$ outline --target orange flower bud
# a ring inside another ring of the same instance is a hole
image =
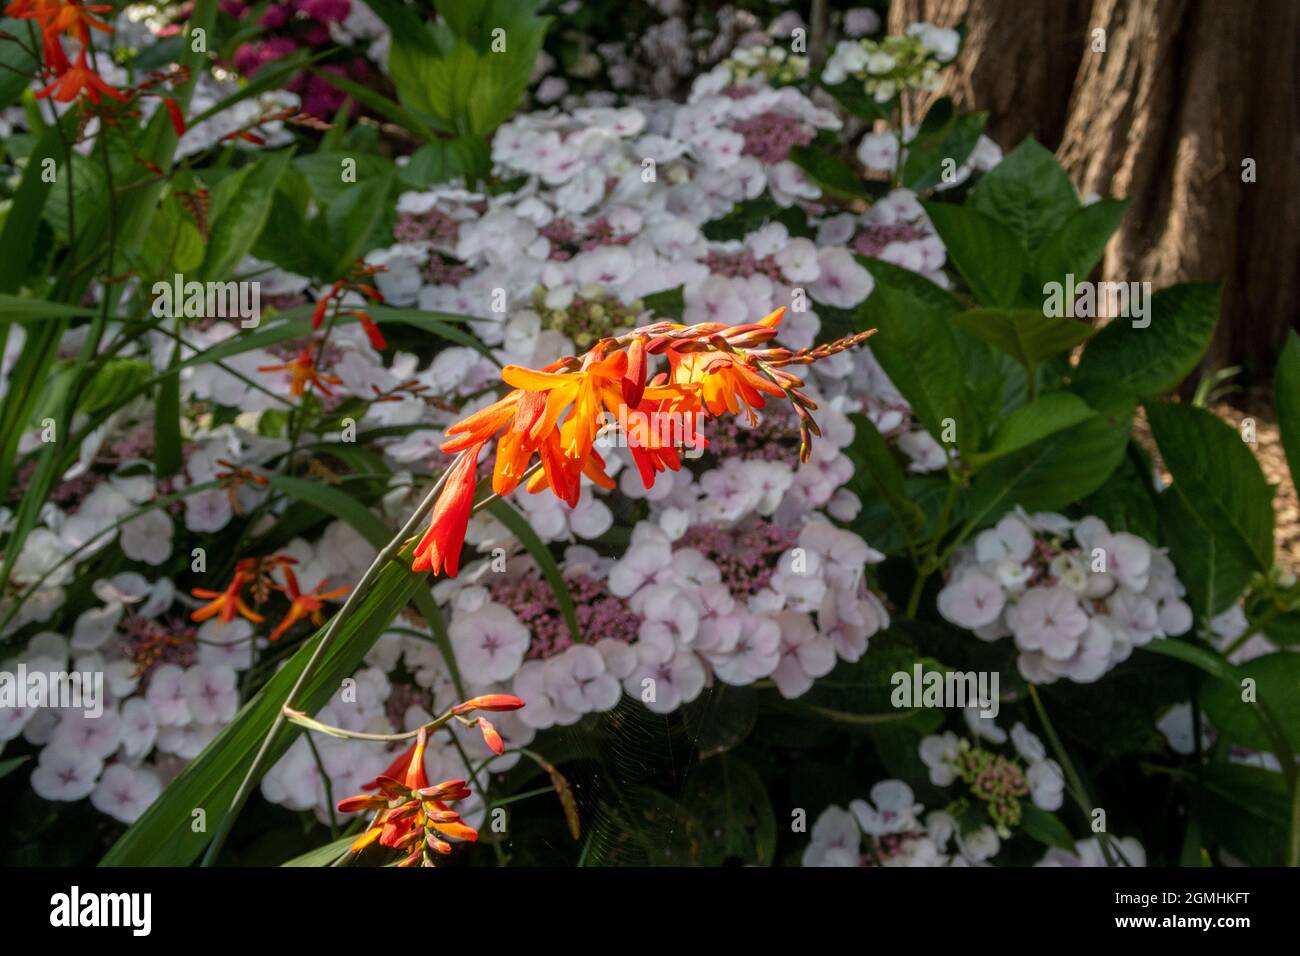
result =
[[[454,707],[451,712],[456,715],[464,715],[476,710],[482,710],[496,712],[512,711],[525,707],[525,702],[517,696],[505,694],[490,694],[472,698]]]

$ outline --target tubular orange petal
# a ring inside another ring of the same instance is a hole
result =
[[[485,718],[479,717],[478,723],[485,742],[489,748],[498,756],[504,754],[505,750],[504,743],[499,733],[491,723]]]
[[[504,427],[516,413],[516,409],[523,393],[517,390],[511,392],[500,400],[470,415],[446,429],[447,436],[461,436],[444,442],[441,448],[444,452],[450,453],[460,451],[473,445],[482,443]]]
[[[429,786],[424,767],[424,755],[427,743],[427,728],[420,727],[417,738],[406,773],[404,780],[405,785],[412,790],[418,790]]]
[[[469,518],[472,512],[475,486],[475,466],[482,442],[465,450],[454,465],[434,508],[429,527],[417,547],[412,567],[416,571],[431,570],[435,575],[445,570],[449,577],[456,577]]]
[[[339,812],[348,813],[381,808],[386,805],[387,801],[379,795],[367,794],[361,794],[338,801],[337,808]]]
[[[445,835],[468,842],[476,842],[478,837],[478,833],[474,828],[462,823],[450,823],[446,824],[434,824],[434,828]]]
[[[647,361],[644,338],[639,336],[634,338],[627,351],[627,368],[621,381],[623,399],[628,406],[635,408],[640,404],[646,385]]]
[[[483,710],[497,712],[511,711],[523,708],[526,702],[517,696],[506,694],[489,694],[475,697],[465,701],[453,708],[453,713],[460,715],[466,714],[476,710]]]
[[[592,482],[603,488],[611,489],[617,485],[606,473],[604,460],[599,454],[593,451],[583,466],[582,474],[589,478]]]
[[[357,853],[369,846],[379,839],[382,833],[381,829],[376,826],[366,831],[353,842],[350,847],[351,853]]]
[[[515,388],[531,391],[548,391],[570,383],[577,377],[578,373],[568,373],[539,371],[515,365],[507,365],[502,368],[501,377],[508,384]]]

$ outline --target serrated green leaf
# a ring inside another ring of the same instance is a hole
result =
[[[872,352],[893,383],[910,403],[916,417],[935,439],[942,442],[948,435],[947,419],[956,425],[956,445],[965,450],[974,451],[980,434],[980,426],[966,390],[962,355],[950,316],[940,309],[891,286],[877,287],[859,310],[861,328],[876,327],[880,333],[871,339]]]
[[[1026,251],[1034,252],[1080,208],[1078,196],[1068,176],[1052,154],[1031,137],[1005,156],[1001,163],[985,174],[970,192],[969,205],[1006,226]]]
[[[1014,359],[1022,365],[1031,379],[1037,374],[1038,367],[1047,359],[1055,355],[1067,352],[1088,339],[1095,331],[1087,324],[1067,318],[1044,315],[1041,311],[981,308],[959,313],[953,320],[958,328],[986,342]]]
[[[1038,289],[1050,282],[1066,283],[1067,277],[1072,275],[1076,283],[1086,280],[1101,259],[1107,243],[1119,226],[1128,205],[1128,200],[1102,200],[1077,210],[1069,216],[1058,230],[1046,240],[1033,257],[1033,273]]]
[[[1196,514],[1216,541],[1235,560],[1254,571],[1265,571],[1273,564],[1273,527],[1272,492],[1247,444],[1243,443],[1235,430],[1210,413],[1196,407],[1159,402],[1146,404],[1147,416],[1164,461],[1185,504]]]
[[[1236,682],[1221,681],[1204,685],[1201,694],[1201,702],[1206,714],[1219,732],[1229,740],[1253,749],[1271,750],[1273,742],[1259,722],[1254,702],[1244,699],[1247,688],[1242,685],[1245,680],[1253,681],[1253,700],[1267,706],[1277,720],[1293,748],[1300,748],[1300,655],[1289,651],[1280,651],[1256,658],[1236,667]]]
[[[999,423],[992,441],[987,449],[971,457],[971,465],[977,468],[997,459],[1018,451],[1061,430],[1078,424],[1095,414],[1094,410],[1074,394],[1062,390],[1044,395],[1030,403],[1017,409]]]
[[[1141,398],[1161,395],[1178,385],[1196,365],[1208,346],[1218,317],[1220,290],[1218,284],[1182,284],[1158,291],[1151,297],[1149,323],[1146,327],[1134,327],[1132,318],[1115,318],[1093,337],[1084,351],[1074,377],[1075,389],[1093,403],[1126,394]]]
[[[1018,503],[1029,511],[1057,511],[1091,493],[1103,484],[1122,459],[1130,433],[1134,407],[1129,404],[1104,410],[1074,426],[1064,429],[995,462],[975,476],[968,499],[968,525],[973,529],[992,523]]]
[[[926,212],[944,244],[949,258],[981,305],[1006,308],[1018,304],[1028,266],[1027,254],[1008,227],[976,208],[948,203],[931,202],[923,204]]]
[[[925,514],[918,505],[906,495],[903,472],[884,439],[868,417],[856,414],[850,416],[854,429],[854,440],[844,452],[856,466],[851,482],[862,500],[876,494],[884,499],[907,540],[914,540],[925,526]]]

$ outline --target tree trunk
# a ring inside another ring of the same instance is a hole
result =
[[[1156,288],[1179,281],[1224,280],[1223,321],[1204,365],[1242,364],[1255,376],[1268,377],[1288,327],[1300,324],[1300,166],[1297,156],[1297,56],[1300,52],[1300,5],[1289,0],[1225,3],[1208,0],[1086,0],[1036,5],[1012,0],[894,0],[889,30],[899,32],[916,19],[951,27],[965,19],[968,43],[937,95],[952,95],[963,108],[990,110],[990,135],[1008,149],[1029,133],[1053,149],[1082,192],[1131,198],[1132,205],[1101,266],[1106,280],[1150,281]],[[1243,161],[1253,160],[1255,182],[1243,181]],[[1105,52],[1093,52],[1097,29],[1104,30]]]

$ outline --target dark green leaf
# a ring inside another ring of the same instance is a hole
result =
[[[987,119],[987,113],[956,114],[950,99],[946,97],[935,102],[926,116],[917,135],[907,147],[907,155],[903,171],[903,185],[916,192],[928,190],[943,181],[946,163],[953,172],[968,159],[984,129]]]
[[[1010,229],[1023,248],[1032,252],[1037,250],[1047,238],[1057,232],[1080,207],[1076,192],[1068,176],[1052,154],[1032,138],[1028,138],[981,178],[971,191],[969,202],[971,207],[986,214]]]
[[[1068,829],[1056,814],[1040,809],[1029,800],[1022,800],[1020,804],[1022,813],[1021,826],[1025,833],[1047,846],[1060,848],[1071,852],[1075,851],[1075,842]]]
[[[853,442],[845,451],[856,467],[851,483],[862,500],[878,495],[885,501],[907,539],[912,541],[925,526],[925,513],[906,494],[902,469],[884,439],[868,417],[856,414],[850,417],[855,429]]]
[[[207,281],[225,281],[231,278],[243,257],[251,250],[267,220],[277,182],[288,166],[292,155],[291,149],[263,155],[257,162],[223,179],[212,192],[212,225],[201,275]]]
[[[1134,406],[1126,405],[1104,410],[1079,424],[1055,433],[1017,452],[1000,459],[977,475],[970,491],[968,521],[973,529],[996,521],[1016,503],[1031,511],[1052,511],[1062,509],[1100,487],[1120,463],[1130,434]]]
[[[909,402],[917,418],[937,441],[951,436],[944,422],[948,418],[955,425],[957,446],[973,451],[980,432],[966,389],[962,355],[950,317],[945,312],[902,291],[886,286],[875,289],[859,311],[863,327],[876,327],[880,332],[870,340],[872,352],[894,384]]]
[[[1076,388],[1091,402],[1125,394],[1141,398],[1160,395],[1176,386],[1196,366],[1208,345],[1218,317],[1220,288],[1218,284],[1180,284],[1157,292],[1151,297],[1148,327],[1134,327],[1132,319],[1117,318],[1108,323],[1089,343],[1082,356],[1074,379]]]
[[[1096,414],[1082,399],[1069,392],[1059,391],[1044,395],[1030,403],[1017,409],[999,423],[992,442],[987,449],[970,457],[972,466],[977,467],[1022,449],[1063,429],[1076,425]]]
[[[821,149],[809,146],[795,146],[790,150],[789,159],[802,170],[810,181],[831,195],[849,199],[862,199],[869,195],[858,173],[843,162]]]
[[[0,109],[7,108],[17,100],[33,79],[37,78],[38,61],[27,51],[34,46],[39,46],[42,36],[34,27],[33,20],[24,21],[4,16],[0,21],[0,36],[23,38],[21,43],[16,39],[0,39]]]
[[[1019,309],[1013,310],[984,308],[971,310],[959,314],[953,319],[958,328],[981,339],[1013,358],[1023,366],[1030,377],[1036,375],[1039,365],[1048,358],[1069,351],[1090,337],[1094,330],[1085,323],[1066,318],[1048,316],[1039,311]]]
[[[1102,200],[1077,210],[1071,214],[1058,231],[1045,241],[1033,257],[1033,274],[1039,287],[1051,282],[1066,283],[1066,277],[1072,275],[1076,283],[1087,279],[1103,255],[1106,244],[1118,228],[1129,201]]]
[[[1287,843],[1287,826],[1289,802],[1285,780],[1280,774],[1261,768],[1234,764],[1214,763],[1204,768],[1200,785],[1192,793],[1192,809],[1207,838],[1217,842],[1247,865],[1275,866],[1285,863],[1283,850]]]
[[[1300,335],[1292,331],[1288,333],[1277,367],[1274,384],[1279,432],[1289,466],[1293,486],[1300,489]]]
[[[1010,307],[1018,303],[1028,264],[1027,255],[1011,231],[996,220],[975,208],[948,203],[930,202],[924,204],[926,212],[944,244],[950,259],[980,304],[988,306]]]
[[[1266,706],[1277,720],[1293,748],[1300,747],[1300,655],[1289,651],[1281,651],[1259,657],[1237,667],[1236,683],[1222,681],[1204,684],[1201,694],[1201,702],[1206,714],[1219,732],[1232,742],[1258,750],[1271,750],[1273,743],[1258,718],[1256,701]],[[1254,700],[1243,700],[1249,690]],[[1253,682],[1253,687],[1242,684],[1248,680]]]
[[[724,755],[705,762],[692,772],[682,797],[682,803],[700,822],[707,835],[701,864],[714,866],[736,862],[761,866],[771,865],[776,847],[776,819],[765,783],[750,766],[736,757]]]
[[[1189,406],[1164,403],[1147,403],[1147,415],[1165,463],[1173,477],[1174,486],[1225,552],[1238,562],[1257,571],[1267,570],[1273,563],[1273,527],[1272,492],[1250,450],[1232,428],[1207,411]]]

